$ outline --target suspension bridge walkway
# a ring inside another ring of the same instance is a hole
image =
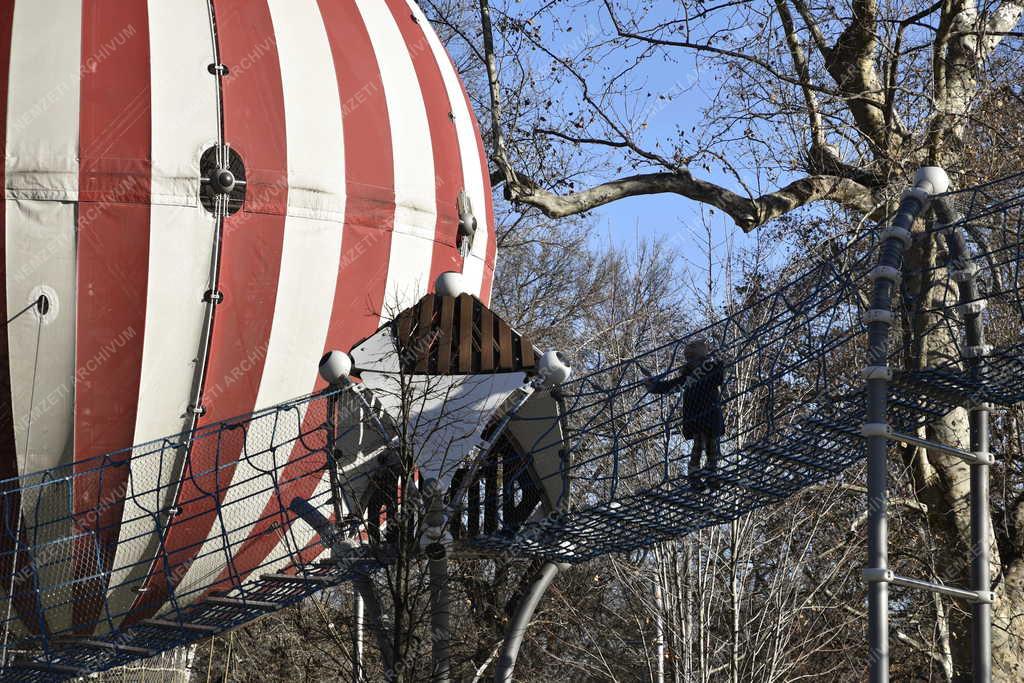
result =
[[[563,448],[557,477],[562,498],[544,515],[511,515],[501,486],[478,488],[459,520],[452,557],[524,557],[577,563],[610,553],[629,552],[731,520],[830,479],[865,458],[863,367],[870,365],[865,316],[882,226],[841,235],[811,249],[798,271],[786,272],[709,326],[628,359],[603,364],[557,388]],[[81,544],[68,493],[74,477],[95,476],[124,465],[124,453],[100,457],[90,471],[58,469],[0,483],[4,527],[0,536],[0,586],[5,596],[5,650],[10,660],[2,680],[57,680],[106,669],[217,634],[299,601],[316,592],[368,574],[386,560],[376,553],[370,535],[330,561],[319,560],[331,540],[316,534],[300,534],[293,519],[261,516],[263,495],[279,500],[278,517],[300,489],[311,506],[331,515],[331,488],[323,484],[332,439],[345,437],[329,419],[331,401],[354,388],[341,387],[130,450],[133,466],[164,472],[163,461],[183,449],[205,449],[215,455],[223,442],[245,435],[241,458],[252,463],[246,491],[229,504],[253,508],[240,534],[222,522],[221,542],[201,549],[225,569],[187,583],[172,582],[167,606],[144,618],[106,598],[127,572],[112,566],[99,590],[71,569]],[[903,282],[902,311],[890,321],[899,329],[912,316],[918,326],[902,330],[884,350],[871,350],[894,368],[889,386],[889,425],[893,432],[911,438],[960,407],[982,404],[1009,406],[1024,400],[1024,342],[1017,324],[1024,319],[1024,176],[1015,176],[947,195],[960,214],[954,224],[930,223],[916,238],[938,244],[937,255],[916,269],[914,282]],[[685,469],[688,444],[679,433],[679,396],[650,394],[643,383],[650,374],[679,366],[686,342],[699,336],[711,340],[727,372],[722,398],[728,426],[719,467],[706,475],[707,486],[694,487]],[[1016,323],[991,325],[989,351],[979,371],[960,362],[961,316],[965,310],[940,239],[954,229],[966,235],[973,251],[971,263],[991,320]],[[199,483],[197,495],[220,500],[218,472],[186,472],[159,482],[154,490],[126,492],[141,516],[165,521],[161,491],[177,490],[186,478]],[[47,612],[66,609],[91,589],[102,604],[102,623],[57,630],[48,627]],[[258,524],[284,548],[257,567],[242,565],[240,541]],[[184,574],[174,553],[157,543],[145,559],[174,578]],[[943,358],[922,358],[918,342],[928,334],[943,340],[952,351]],[[300,466],[277,467],[273,454],[294,449],[301,444]],[[526,465],[531,445],[525,444],[518,460],[504,464],[506,480]],[[121,543],[142,542],[125,534],[123,521]],[[969,458],[966,445],[949,446]],[[346,431],[367,429],[361,424],[342,426]],[[236,467],[213,458],[216,468]]]

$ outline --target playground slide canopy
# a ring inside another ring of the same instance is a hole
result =
[[[26,477],[61,466],[68,470],[67,490],[47,485],[4,512],[5,529],[16,530],[40,585],[68,585],[17,610],[25,630],[90,634],[160,613],[174,587],[196,587],[217,577],[224,560],[205,560],[204,547],[227,527],[254,566],[287,555],[268,541],[248,543],[244,533],[278,504],[268,492],[246,491],[247,505],[231,505],[238,482],[250,477],[245,436],[210,451],[182,447],[166,458],[132,458],[131,446],[257,410],[323,388],[316,365],[327,349],[347,349],[432,289],[441,272],[462,272],[466,290],[487,302],[493,277],[495,238],[486,158],[473,112],[453,64],[418,5],[403,0],[0,0],[0,137],[5,153],[3,230],[6,327],[0,339],[0,455],[0,478]],[[167,483],[217,467],[216,500]],[[270,454],[278,468],[303,455],[298,445]],[[175,559],[175,572],[151,562],[158,549]],[[217,519],[234,512],[254,519]],[[46,558],[30,556],[46,546]]]

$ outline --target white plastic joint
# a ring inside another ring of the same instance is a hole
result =
[[[865,437],[884,437],[888,438],[892,433],[892,429],[887,423],[864,423],[861,428],[861,434]]]
[[[991,452],[987,451],[976,451],[972,453],[977,459],[977,464],[991,465],[995,465],[995,459]]]
[[[901,282],[901,273],[896,267],[880,265],[872,269],[869,274],[869,278],[873,281],[884,279],[891,281],[893,285],[898,287]]]
[[[972,412],[985,411],[991,412],[991,411],[995,410],[994,404],[987,402],[980,402],[976,403],[972,403],[967,409]]]
[[[963,269],[954,270],[950,272],[950,276],[955,282],[960,283],[967,282],[976,276],[978,269],[976,264],[972,262],[967,264]]]
[[[981,299],[958,305],[956,309],[961,316],[977,315],[983,312],[987,307],[987,300]]]
[[[963,357],[969,359],[982,358],[987,356],[992,352],[993,348],[991,345],[985,344],[981,345],[964,347],[962,354]]]
[[[895,320],[895,314],[893,311],[884,309],[869,309],[863,313],[863,321],[866,323],[883,322],[891,325]]]
[[[994,591],[975,591],[975,597],[970,599],[969,602],[979,604],[992,604],[994,601]]]
[[[875,583],[890,582],[894,579],[894,574],[890,569],[884,568],[864,568],[862,572],[863,580],[867,583]]]
[[[897,226],[891,226],[881,232],[880,239],[883,243],[889,239],[897,239],[903,244],[904,249],[908,249],[912,243],[912,235],[910,231],[904,228]]]
[[[919,188],[930,194],[943,194],[949,190],[950,180],[945,170],[938,166],[922,166],[917,169],[914,178],[914,185],[915,189]]]
[[[893,378],[893,369],[887,366],[866,366],[862,372],[864,379],[869,380],[883,379],[890,382]]]

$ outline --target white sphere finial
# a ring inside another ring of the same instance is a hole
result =
[[[467,292],[463,275],[461,273],[453,271],[449,271],[440,274],[437,279],[435,289],[436,293],[443,296],[457,297]]]
[[[322,357],[319,364],[319,375],[330,385],[335,385],[347,380],[351,374],[353,366],[352,358],[347,353],[335,350],[329,352]]]
[[[551,387],[562,384],[568,380],[572,373],[572,369],[567,359],[562,353],[553,350],[547,352],[542,355],[538,363],[538,374],[542,381],[544,387]]]
[[[931,195],[936,195],[945,193],[949,188],[950,184],[950,180],[947,174],[941,167],[935,166],[925,166],[918,169],[915,175],[914,184],[915,188],[923,189]]]

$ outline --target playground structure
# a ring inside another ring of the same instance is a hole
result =
[[[546,560],[513,620],[499,667],[499,680],[509,679],[524,629],[543,591],[563,564],[644,548],[773,504],[868,457],[870,639],[872,681],[885,680],[887,671],[887,605],[889,585],[935,590],[973,605],[975,681],[989,676],[990,587],[985,552],[976,553],[970,587],[942,586],[892,574],[886,564],[885,479],[889,442],[911,443],[953,455],[972,464],[973,537],[987,537],[988,409],[1024,401],[1024,346],[1017,330],[982,332],[986,311],[1024,316],[1024,176],[946,194],[931,169],[905,198],[892,225],[853,237],[777,287],[707,328],[618,363],[567,380],[560,359],[542,355],[473,295],[443,285],[352,349],[352,355],[327,356],[323,373],[335,383],[322,392],[131,449],[132,470],[157,473],[149,490],[128,490],[119,544],[150,540],[166,528],[214,512],[217,534],[188,552],[155,544],[138,562],[160,574],[167,593],[147,601],[132,566],[115,565],[84,580],[74,567],[93,566],[104,530],[79,522],[69,494],[77,477],[102,478],[124,466],[128,452],[97,456],[87,469],[57,468],[3,482],[0,575],[6,600],[4,680],[55,680],[107,668],[228,630],[331,586],[351,581],[359,588],[388,557],[388,520],[410,511],[420,521],[422,554],[440,581],[447,563],[502,555]],[[686,445],[676,432],[678,396],[652,396],[642,384],[649,372],[674,367],[688,338],[712,338],[731,378],[722,393],[727,414],[745,400],[755,411],[743,426],[731,423],[712,492],[694,487],[685,476]],[[926,237],[942,239],[948,254],[933,269],[948,285],[949,299],[929,302],[932,330],[962,341],[960,357],[919,370],[901,370],[909,344],[889,332],[901,319],[893,313],[903,249]],[[971,411],[971,444],[938,444],[924,440],[919,430],[960,407]],[[412,443],[418,472],[411,481],[394,478],[390,454]],[[186,447],[212,465],[171,475],[161,463]],[[82,603],[97,606],[98,619],[85,623],[69,618]],[[170,510],[165,491],[192,491]],[[127,591],[142,595],[135,606],[117,598]],[[917,217],[935,216],[911,236]],[[442,647],[434,671],[446,670]],[[450,431],[436,441],[440,421]]]

